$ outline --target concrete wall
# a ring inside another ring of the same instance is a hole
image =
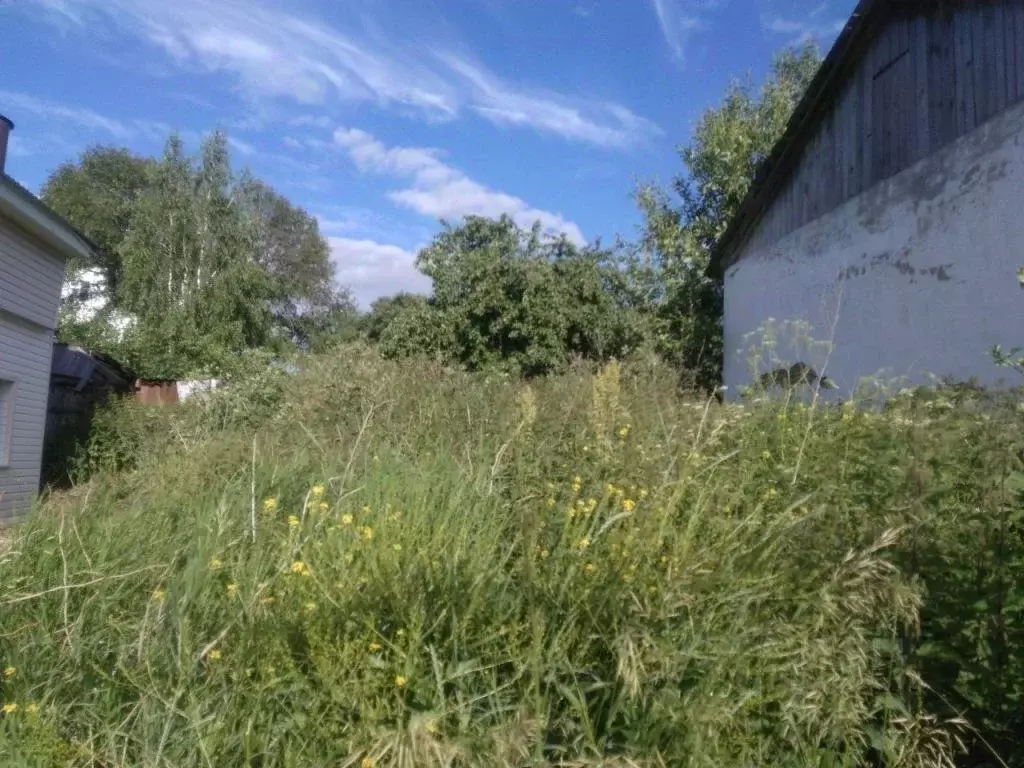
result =
[[[833,342],[826,372],[848,395],[862,377],[880,374],[922,382],[928,373],[965,379],[975,377],[984,384],[1020,383],[1013,372],[995,367],[988,352],[993,345],[1024,346],[1024,295],[1016,275],[1024,263],[1024,105],[1018,105],[920,162],[771,245],[749,249],[725,274],[725,382],[733,393],[751,380],[744,337],[762,327],[768,318],[807,322],[815,339]],[[788,363],[798,359],[819,367],[825,362],[825,352],[809,353],[782,343],[777,354]]]

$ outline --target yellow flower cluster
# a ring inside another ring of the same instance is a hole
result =
[[[16,676],[17,672],[16,667],[12,666],[7,666],[3,671],[3,678],[8,680]]]
[[[311,571],[306,563],[302,561],[296,561],[292,563],[290,570],[291,573],[307,577],[311,576]]]
[[[288,518],[288,524],[290,528],[296,528],[300,525],[300,521],[298,517],[294,515],[290,515]]]
[[[220,570],[223,566],[223,562],[216,558],[210,560],[208,567],[212,571],[216,571]]]
[[[581,477],[577,475],[574,478],[572,482],[572,490],[575,495],[581,492],[583,482]]]
[[[373,539],[374,535],[373,527],[366,525],[359,527],[358,534],[364,539],[368,541]]]

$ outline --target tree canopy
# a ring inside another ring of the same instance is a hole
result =
[[[65,338],[104,348],[120,357],[142,377],[165,378],[216,374],[239,351],[288,343],[311,346],[355,310],[347,293],[336,288],[329,250],[314,218],[247,173],[239,175],[233,171],[226,134],[214,132],[205,139],[197,157],[188,156],[179,137],[171,136],[160,159],[145,159],[118,148],[99,147],[88,150],[77,162],[59,166],[43,188],[43,199],[97,244],[99,280],[89,288],[98,311],[86,317],[65,312],[61,332]],[[79,272],[87,265],[73,265]]]

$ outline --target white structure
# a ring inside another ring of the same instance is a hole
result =
[[[13,124],[0,116],[0,525],[26,509],[38,490],[49,386],[53,342],[66,259],[73,256],[86,260],[94,258],[90,246],[67,223],[2,172],[7,135]]]
[[[808,362],[850,393],[865,376],[921,382],[928,374],[994,385],[1014,374],[995,366],[989,353],[993,346],[1024,346],[1024,297],[1016,275],[1024,263],[1024,0],[946,3],[864,1],[843,32],[714,257],[725,278],[725,382],[733,392],[753,378],[747,352],[769,320],[802,322],[822,345],[810,353],[780,337],[775,362]]]

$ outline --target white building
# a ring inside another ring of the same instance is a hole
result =
[[[53,343],[66,261],[70,256],[92,261],[94,253],[88,243],[61,218],[4,173],[7,136],[14,125],[0,115],[0,525],[25,510],[38,490],[49,386]]]
[[[807,352],[781,338],[773,364],[803,362],[820,369],[849,394],[863,377],[881,376],[920,382],[929,374],[992,385],[1012,375],[994,365],[989,353],[993,346],[1024,346],[1024,297],[1016,275],[1024,263],[1024,0],[941,1],[863,0],[837,41],[716,252],[713,263],[725,275],[724,378],[733,393],[768,366],[753,371],[746,352],[770,319],[801,322],[816,340],[832,343]]]

